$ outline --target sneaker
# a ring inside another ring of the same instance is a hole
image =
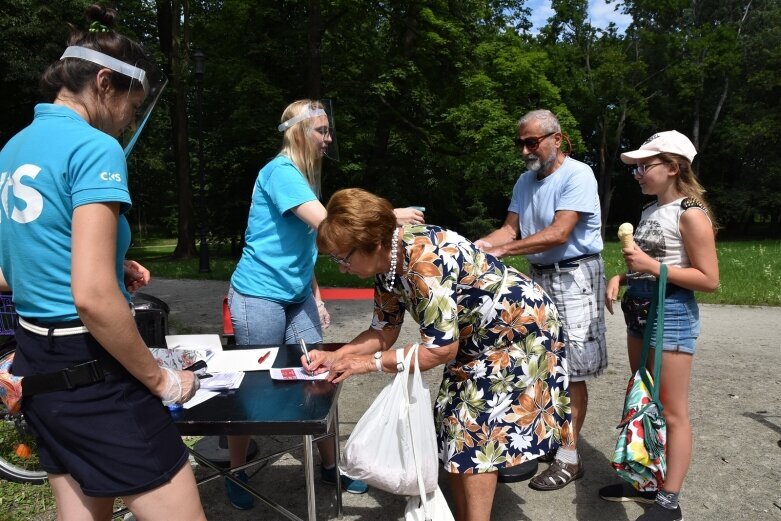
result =
[[[668,509],[655,502],[644,514],[638,517],[636,521],[682,521],[683,519],[681,508],[678,506],[674,509]]]
[[[651,504],[655,503],[656,491],[639,491],[627,483],[623,482],[603,487],[599,491],[599,496],[604,500],[614,502],[623,502],[634,501],[640,503]]]
[[[352,494],[363,494],[367,492],[369,488],[367,484],[360,480],[354,480],[342,474],[341,479],[342,490]],[[328,469],[321,467],[321,479],[324,483],[335,486],[336,482],[336,467]]]
[[[529,483],[529,487],[536,490],[544,491],[557,490],[562,488],[571,482],[580,478],[584,475],[584,468],[581,460],[579,456],[577,464],[567,464],[557,459],[544,471],[533,478]]]
[[[230,502],[233,507],[239,510],[246,510],[252,508],[254,505],[254,498],[252,495],[229,479],[225,479],[225,485],[227,494]],[[249,479],[247,475],[244,471],[240,471],[234,475],[242,482],[246,484]]]

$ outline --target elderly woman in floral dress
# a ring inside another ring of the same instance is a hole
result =
[[[449,474],[459,520],[489,521],[497,479],[497,471],[542,456],[570,436],[570,408],[567,371],[558,310],[543,290],[524,275],[482,251],[457,233],[432,225],[397,225],[390,202],[360,189],[349,189],[336,192],[328,203],[326,219],[319,225],[317,243],[319,250],[330,254],[341,270],[364,278],[375,277],[375,306],[372,326],[336,352],[312,351],[311,363],[301,360],[306,370],[329,371],[328,380],[339,383],[352,375],[380,371],[396,372],[395,353],[385,353],[397,340],[406,310],[419,325],[421,340],[418,361],[421,371],[446,364],[434,411],[441,461]]]

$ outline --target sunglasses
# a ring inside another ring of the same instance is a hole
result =
[[[357,248],[352,248],[347,255],[343,258],[338,257],[333,254],[330,255],[331,259],[336,263],[341,266],[350,267],[350,258],[355,252]]]
[[[523,151],[524,147],[530,151],[533,151],[537,149],[542,141],[547,138],[557,133],[556,132],[552,132],[543,136],[537,137],[523,138],[516,137],[514,141],[519,150]]]
[[[661,165],[666,163],[661,162],[659,163],[655,163],[646,165],[638,164],[630,171],[632,175],[642,178],[646,173],[650,169],[655,166]]]

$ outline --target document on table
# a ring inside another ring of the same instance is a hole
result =
[[[222,372],[220,373],[214,373],[209,377],[200,379],[200,388],[205,390],[220,391],[225,390],[238,389],[244,377],[245,372]]]
[[[326,379],[329,373],[327,371],[313,376],[301,367],[293,367],[289,368],[270,368],[270,377],[275,380],[322,380]]]
[[[234,389],[238,389],[244,377],[245,372],[226,372],[224,373],[216,373],[209,377],[200,379],[200,388],[190,400],[183,405],[184,409],[189,409],[206,401],[211,398],[220,394],[219,392]]]
[[[215,334],[198,334],[196,335],[166,335],[166,346],[170,349],[178,349],[182,348],[189,349],[207,349],[213,352],[222,351],[222,344],[219,335]]]
[[[226,350],[216,353],[208,362],[208,367],[207,372],[212,373],[249,371],[270,370],[273,364],[279,349],[278,347],[269,347],[271,348]]]

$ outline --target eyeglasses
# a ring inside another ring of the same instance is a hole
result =
[[[350,267],[350,258],[355,252],[357,248],[352,248],[347,255],[343,258],[338,257],[333,254],[330,255],[331,259],[336,263],[341,266]]]
[[[655,163],[646,165],[638,164],[631,171],[632,176],[642,177],[646,174],[648,170],[655,166],[661,165],[666,163],[661,162],[659,163]]]
[[[524,147],[530,151],[533,151],[537,149],[542,141],[547,138],[557,133],[558,132],[552,132],[542,136],[538,137],[522,138],[517,137],[513,140],[521,152]]]
[[[323,127],[317,127],[313,129],[315,131],[322,135],[324,138],[329,136],[331,134],[331,130],[330,127],[326,126],[321,126]]]

